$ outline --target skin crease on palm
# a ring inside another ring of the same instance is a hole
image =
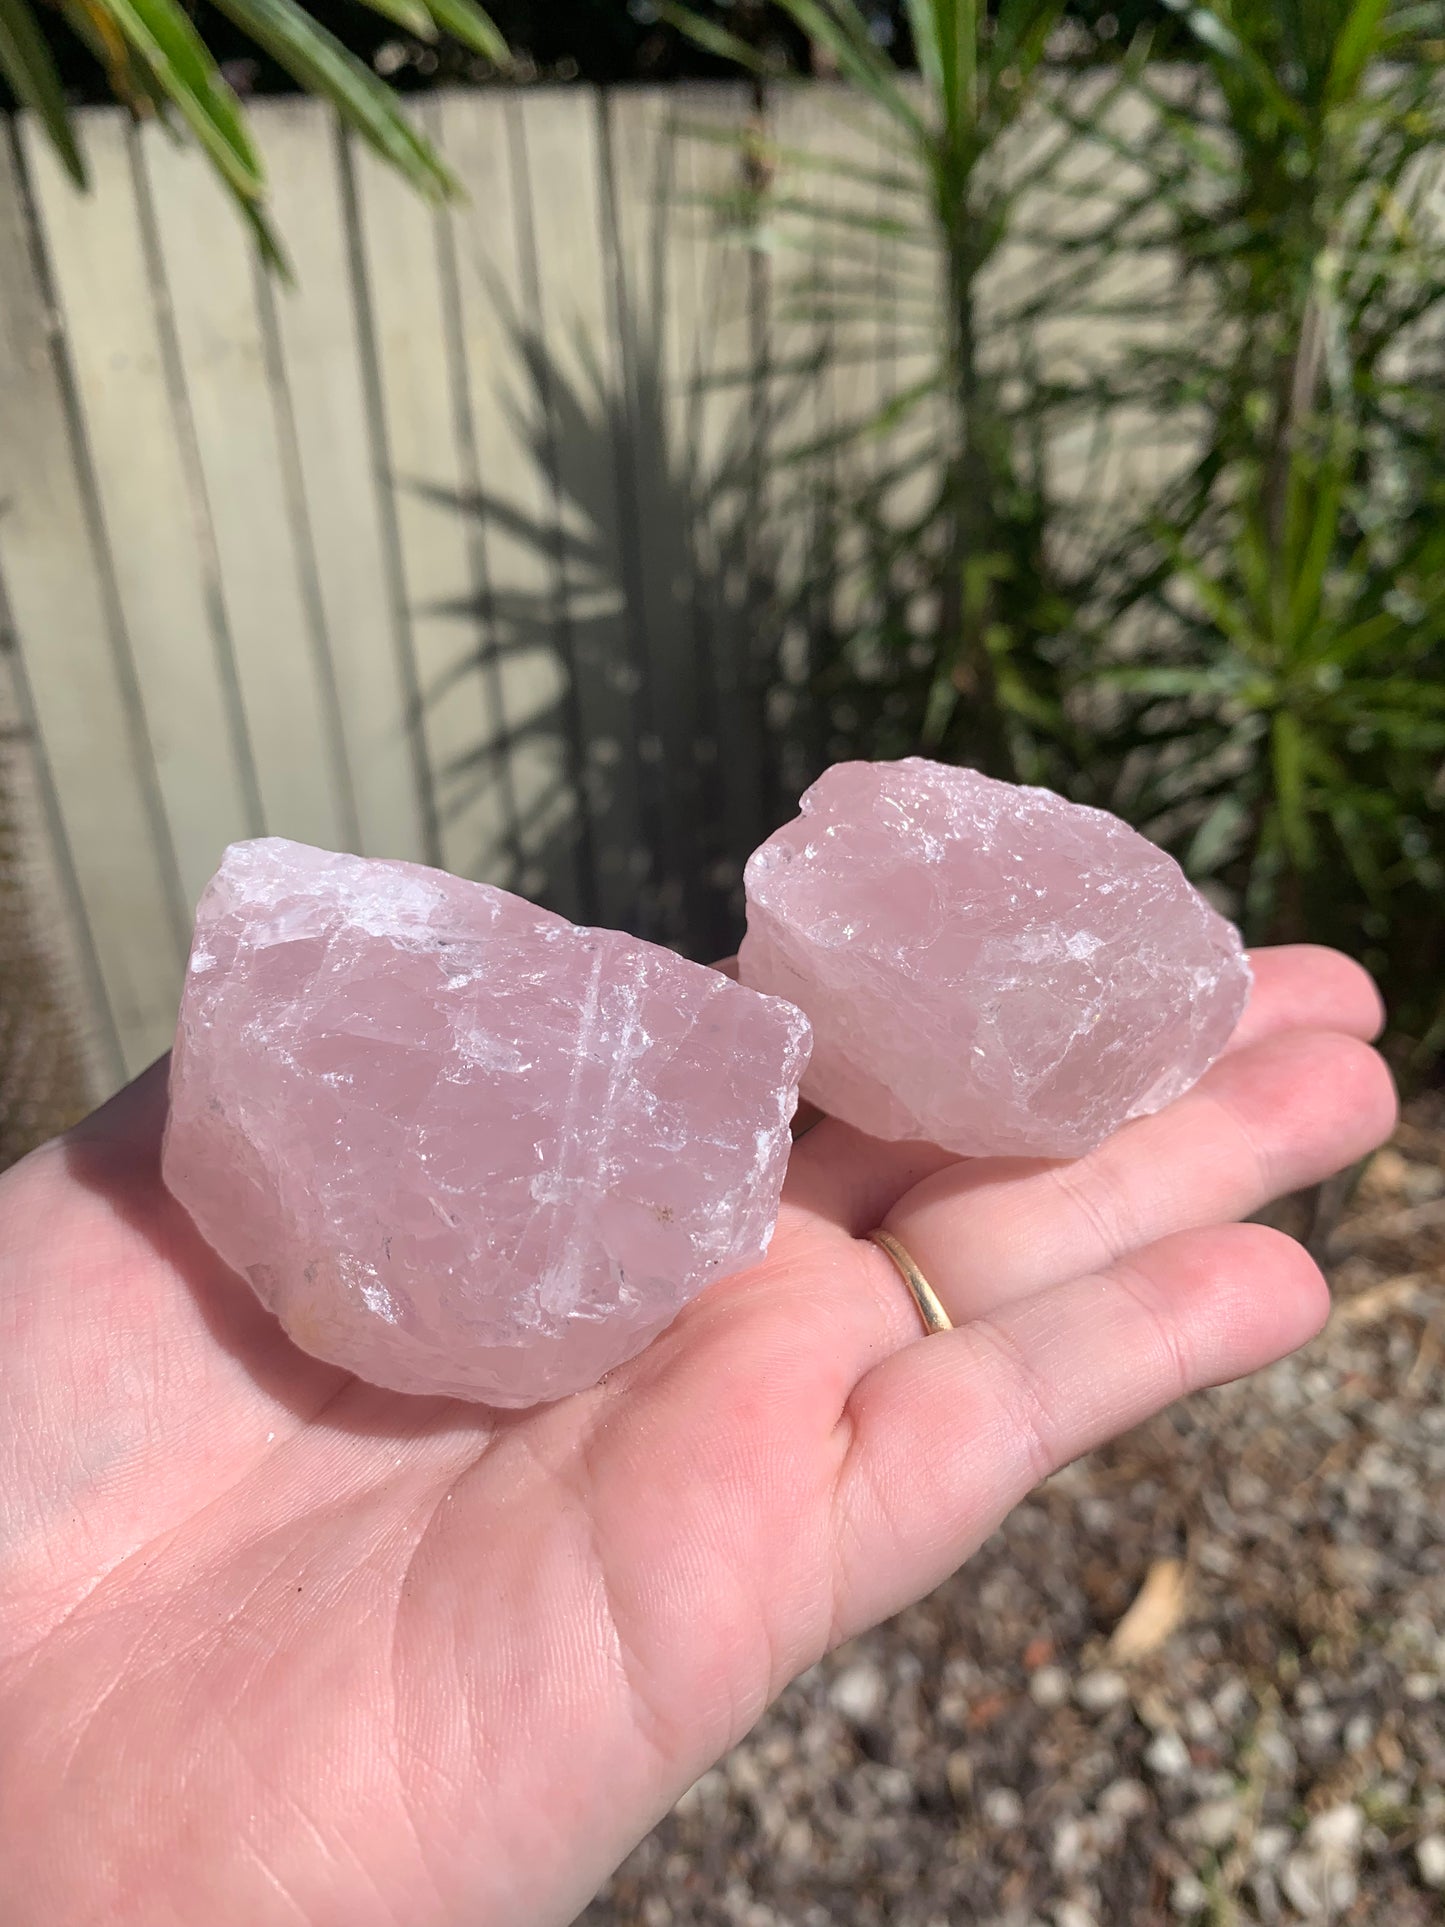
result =
[[[704,1293],[648,1351],[588,1393],[521,1415],[385,1393],[303,1355],[199,1240],[157,1176],[163,1067],[0,1180],[0,1915],[9,1927],[562,1927],[686,1786],[745,1732],[786,1682],[834,1645],[918,1597],[954,1570],[1042,1476],[1193,1389],[1255,1370],[1311,1338],[1327,1315],[1327,1290],[1307,1255],[1281,1234],[1232,1221],[1359,1158],[1388,1135],[1395,1111],[1389,1076],[1367,1043],[1381,1021],[1376,993],[1358,968],[1328,951],[1299,948],[1256,954],[1256,992],[1229,1051],[1194,1092],[1073,1164],[952,1160],[925,1146],[882,1145],[827,1119],[797,1141],[775,1243],[765,1263]],[[860,1235],[884,1221],[939,1289],[958,1330],[929,1338],[887,1257]]]

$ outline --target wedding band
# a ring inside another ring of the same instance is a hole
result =
[[[912,1295],[928,1334],[952,1331],[953,1324],[937,1295],[900,1241],[886,1230],[877,1229],[866,1235],[887,1254]]]

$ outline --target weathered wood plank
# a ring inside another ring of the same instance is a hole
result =
[[[668,878],[649,877],[641,890],[634,887],[651,845],[667,832],[653,814],[644,829],[647,801],[661,792],[638,789],[641,773],[655,768],[661,750],[648,709],[640,646],[636,543],[624,540],[624,518],[635,514],[630,473],[619,440],[630,433],[605,236],[606,211],[595,94],[580,98],[562,89],[541,89],[519,95],[515,103],[529,219],[523,234],[524,259],[542,345],[535,390],[544,407],[567,605],[558,642],[572,682],[568,724],[574,763],[586,771],[576,842],[583,915],[620,919],[634,901],[643,934],[663,938],[677,930]]]
[[[256,270],[250,239],[228,205],[210,162],[193,143],[178,144],[156,123],[141,131],[142,191],[149,194],[178,359],[182,396],[194,436],[204,511],[215,545],[221,610],[234,656],[266,831],[333,848],[344,840],[343,773],[336,766],[329,670],[303,581],[298,530],[284,468],[257,299]]]
[[[741,935],[741,863],[770,827],[763,724],[764,692],[772,671],[764,556],[768,535],[757,509],[763,480],[765,393],[757,357],[767,328],[760,257],[728,229],[724,209],[737,199],[749,165],[745,134],[755,124],[751,94],[741,84],[691,88],[671,109],[677,126],[677,202],[669,231],[681,390],[677,433],[692,481],[693,622],[701,674],[707,674],[710,716],[704,748],[711,761],[709,792],[717,812],[717,837],[706,877],[714,897],[712,935],[719,953]]]
[[[405,620],[387,567],[390,537],[381,454],[372,438],[335,127],[331,112],[314,101],[273,100],[252,107],[266,159],[275,221],[300,275],[296,286],[271,290],[322,621],[339,706],[346,766],[362,853],[424,861],[429,857],[417,765],[408,724]],[[419,207],[410,218],[425,223]]]
[[[24,152],[33,177],[93,465],[97,492],[172,844],[185,894],[195,899],[228,841],[262,828],[229,644],[218,626],[206,545],[180,442],[131,167],[126,119],[116,110],[86,116],[86,136],[95,184],[84,197],[71,186],[34,123],[23,124]]]
[[[512,876],[511,821],[499,743],[501,727],[483,671],[485,635],[460,439],[461,431],[439,245],[440,216],[420,205],[405,183],[366,150],[351,149],[386,447],[385,469],[391,487],[422,720],[436,796],[441,859],[452,870],[505,884]]]
[[[784,808],[790,807],[821,761],[821,735],[808,694],[820,640],[828,620],[834,587],[830,555],[834,518],[822,491],[805,498],[800,485],[805,474],[827,485],[832,464],[822,460],[799,468],[787,456],[821,441],[835,427],[835,398],[828,329],[811,314],[805,286],[815,264],[816,229],[803,215],[778,222],[783,245],[772,262],[768,343],[769,458],[784,461],[768,479],[768,516],[777,529],[774,568],[785,593],[786,617],[778,638],[777,673],[768,712]],[[819,198],[817,173],[787,159],[786,150],[808,152],[833,130],[829,103],[812,84],[792,83],[769,91],[767,132],[775,150],[778,186],[791,197]]]
[[[114,629],[97,529],[88,502],[84,447],[77,441],[58,364],[47,293],[31,269],[31,243],[15,156],[8,141],[0,145],[0,375],[0,554],[16,650],[22,654],[26,689],[55,786],[55,832],[67,845],[82,902],[67,911],[76,995],[97,1097],[165,1048],[172,1030],[182,954],[181,903],[124,637]],[[102,993],[84,983],[82,914],[94,943]]]
[[[546,396],[528,349],[537,337],[524,256],[530,212],[523,204],[526,169],[516,166],[517,119],[508,97],[448,92],[437,101],[440,144],[469,198],[450,212],[447,259],[455,296],[460,375],[469,427],[467,488],[476,503],[472,524],[486,611],[484,666],[503,725],[501,748],[515,816],[517,889],[580,915],[577,851],[578,785],[570,720],[570,682],[565,645],[566,587],[559,557]]]
[[[0,1011],[0,1034],[7,1056],[18,1048],[28,1061],[0,1065],[0,1085],[17,1085],[51,1129],[63,1126],[122,1081],[126,1070],[123,1050],[111,1016],[47,763],[45,750],[0,577],[0,971],[12,980],[18,968],[22,999],[33,975],[34,1002],[39,1006],[39,1050],[32,1060],[26,1010]],[[0,1114],[0,1144],[18,1122]]]
[[[699,926],[706,894],[697,845],[709,810],[705,801],[714,769],[716,721],[699,666],[693,545],[699,508],[693,450],[687,439],[686,368],[695,319],[690,281],[672,247],[679,206],[680,148],[668,90],[649,87],[604,95],[619,285],[615,316],[624,401],[620,422],[635,582],[630,621],[643,652],[647,732],[656,738],[661,795],[659,854],[663,868],[663,933],[671,942]]]

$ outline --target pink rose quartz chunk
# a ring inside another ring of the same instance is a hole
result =
[[[402,862],[369,861],[269,838],[231,847],[199,907],[171,1074],[163,1177],[217,1253],[249,1282],[302,1348],[382,1386],[520,1407],[584,1388],[644,1347],[707,1284],[762,1257],[774,1226],[809,1029],[797,1009],[618,931],[582,928],[503,891]]]
[[[1077,1156],[1132,1117],[1155,1111],[1190,1088],[1219,1054],[1244,1007],[1251,980],[1237,931],[1196,892],[1173,860],[1109,813],[914,757],[897,763],[835,765],[802,797],[801,812],[756,850],[746,868],[747,930],[738,959],[741,981],[799,1005],[814,1024],[814,1050],[802,1094],[824,1110],[881,1139],[926,1139],[961,1155]]]

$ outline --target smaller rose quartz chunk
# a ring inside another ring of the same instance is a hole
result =
[[[382,1386],[520,1407],[584,1388],[644,1347],[703,1286],[762,1257],[775,1222],[809,1027],[797,1009],[621,932],[577,927],[504,891],[403,862],[370,861],[269,838],[230,847],[200,903],[172,1066],[163,1178],[212,1246],[250,1284],[302,1348]]]
[[[961,1155],[1077,1156],[1129,1118],[1155,1111],[1190,1088],[1222,1050],[1245,1004],[1251,977],[1236,930],[1193,888],[1172,859],[1112,815],[962,769],[916,759],[835,765],[802,797],[801,812],[756,850],[746,868],[747,930],[738,958],[741,981],[796,1003],[813,1021],[814,1049],[802,1094],[821,1108],[878,1138],[928,1140]]]

